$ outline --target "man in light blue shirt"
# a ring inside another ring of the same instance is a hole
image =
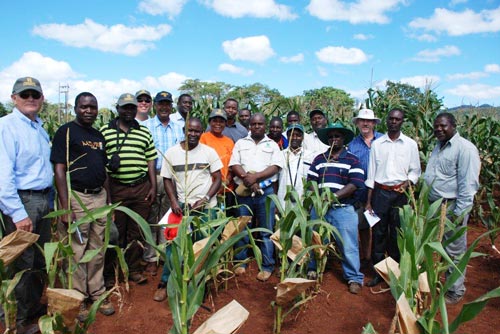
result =
[[[456,222],[457,229],[461,228],[466,226],[473,203],[474,196],[479,186],[480,160],[477,148],[469,141],[460,136],[456,129],[456,121],[453,115],[449,113],[440,113],[434,121],[434,135],[438,139],[438,143],[432,152],[428,162],[424,176],[424,180],[431,188],[429,196],[429,201],[435,201],[443,198],[443,205],[447,205],[448,211],[447,216],[452,222]],[[463,298],[466,289],[464,284],[465,272],[445,294],[445,301],[450,304],[456,304]],[[446,246],[446,250],[452,259],[458,261],[467,250],[467,241],[466,232],[463,235]],[[451,239],[457,230],[449,230],[444,233],[444,240]],[[449,269],[446,274],[448,278],[453,270]]]
[[[14,106],[13,112],[0,119],[0,160],[2,164],[2,170],[0,174],[0,208],[3,222],[1,234],[6,235],[18,230],[28,231],[39,235],[38,244],[43,248],[45,242],[50,241],[50,220],[43,217],[49,212],[49,192],[52,186],[53,174],[50,158],[50,141],[48,135],[42,126],[42,120],[37,116],[43,105],[44,98],[40,83],[37,79],[30,77],[16,79],[11,96]],[[42,293],[43,287],[40,283],[45,265],[43,255],[35,246],[31,246],[11,265],[14,273],[27,269],[15,289],[15,293],[18,304],[17,318],[18,332],[25,330],[30,326],[29,322],[43,309],[39,299]]]
[[[163,179],[160,175],[161,168],[164,160],[164,155],[169,148],[181,142],[184,138],[184,133],[183,129],[178,123],[174,122],[170,119],[173,101],[172,96],[169,92],[163,91],[157,93],[154,99],[154,104],[155,116],[141,123],[148,128],[152,135],[153,140],[158,153],[158,157],[156,163],[156,168],[157,194],[155,203],[152,205],[150,214],[148,218],[148,222],[153,225],[157,223],[169,209],[170,203],[166,195],[163,183]],[[143,258],[147,263],[145,271],[153,276],[157,274],[157,264],[158,258],[155,249],[147,245]],[[159,244],[166,242],[160,228],[152,226],[153,239]]]

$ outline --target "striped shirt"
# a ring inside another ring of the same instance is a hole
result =
[[[173,122],[171,118],[169,122],[166,126],[161,123],[157,116],[156,116],[139,123],[148,128],[151,133],[158,154],[158,158],[156,162],[156,170],[161,172],[161,168],[164,156],[167,150],[177,144],[184,140],[184,133],[182,128],[179,124],[174,122]]]
[[[110,161],[112,155],[117,152],[117,146],[120,146],[118,154],[120,158],[120,168],[115,172],[108,171],[111,177],[123,183],[132,183],[146,176],[148,171],[148,162],[157,158],[156,149],[151,134],[147,128],[134,120],[130,128],[128,135],[119,129],[117,123],[118,117],[110,122],[108,126],[103,126],[100,130],[105,138],[106,152]]]
[[[316,181],[320,189],[329,189],[333,194],[348,184],[352,184],[359,188],[364,188],[365,175],[359,160],[356,156],[344,149],[339,156],[338,160],[328,160],[327,157],[328,152],[318,155],[313,161],[309,170],[307,180],[310,181]],[[340,200],[340,203],[345,204],[354,204],[356,200],[355,195],[350,198],[344,198]]]

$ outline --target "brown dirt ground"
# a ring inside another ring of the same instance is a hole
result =
[[[364,287],[359,295],[350,294],[342,277],[339,263],[335,262],[326,270],[323,283],[315,296],[298,311],[293,313],[285,319],[282,329],[282,334],[329,333],[362,333],[362,327],[371,322],[379,333],[388,333],[395,310],[395,302],[390,292],[379,294],[371,293],[370,288]],[[172,324],[171,315],[166,301],[161,303],[152,300],[160,275],[150,278],[149,283],[143,286],[131,284],[129,294],[123,294],[122,310],[107,318],[99,314],[95,323],[91,328],[91,333],[99,334],[118,333],[122,334],[131,333],[167,333]],[[273,333],[274,313],[270,303],[275,297],[276,292],[275,287],[279,280],[274,274],[269,281],[264,283],[256,280],[257,270],[255,266],[250,266],[247,276],[235,278],[229,281],[227,290],[221,289],[207,300],[205,305],[216,311],[234,299],[250,312],[249,318],[238,333]],[[477,250],[488,255],[472,259],[468,267],[466,287],[467,291],[464,301],[469,302],[500,285],[500,256],[491,250],[488,239],[484,237]],[[473,320],[462,325],[457,332],[478,334],[500,332],[500,298],[490,301],[481,313]],[[212,314],[201,307],[193,321],[192,332]],[[469,226],[469,243],[486,231],[484,227],[473,224]],[[448,307],[450,323],[461,309],[462,303]],[[367,281],[373,273],[365,270]],[[118,303],[116,297],[112,300],[117,307]]]

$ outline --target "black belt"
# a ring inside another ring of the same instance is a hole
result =
[[[86,194],[97,194],[101,192],[102,188],[103,187],[91,188],[92,189],[85,188],[81,188],[72,186],[72,189],[78,192]]]
[[[47,188],[39,190],[18,190],[18,193],[27,194],[48,194],[51,190],[52,189],[51,187],[47,187]]]
[[[148,175],[146,175],[141,178],[133,181],[125,183],[117,179],[113,178],[111,178],[111,180],[113,183],[117,183],[123,186],[134,187],[141,184],[145,183],[149,178],[148,179]]]

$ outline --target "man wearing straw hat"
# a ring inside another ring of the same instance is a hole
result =
[[[364,276],[360,271],[360,264],[358,242],[358,217],[353,205],[356,200],[355,194],[356,190],[364,187],[364,172],[357,157],[345,149],[345,145],[352,141],[354,133],[343,126],[339,121],[319,130],[317,134],[322,143],[329,146],[328,150],[314,158],[308,173],[308,181],[316,181],[321,192],[330,191],[337,201],[331,203],[324,219],[336,228],[340,236],[337,244],[342,255],[343,278],[347,281],[349,292],[357,295],[362,288]],[[313,208],[310,218],[315,218],[317,214]],[[314,260],[310,265],[310,269],[315,269]]]
[[[371,145],[374,140],[383,136],[383,134],[375,131],[375,126],[380,123],[380,119],[375,116],[373,110],[369,109],[361,109],[356,117],[351,120],[356,126],[360,133],[349,143],[348,147],[349,151],[358,157],[364,172],[367,175],[368,164]],[[361,266],[363,267],[369,264],[371,257],[371,229],[363,213],[367,198],[367,188],[357,190],[356,194],[358,201],[356,205],[358,213],[359,224],[358,227],[359,231],[360,255]]]

